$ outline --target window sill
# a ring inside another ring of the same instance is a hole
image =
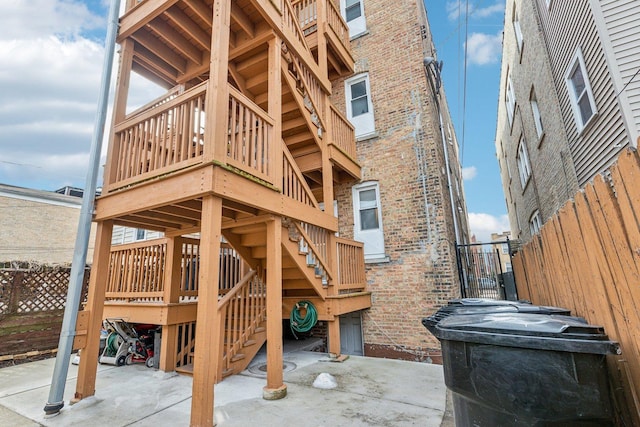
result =
[[[374,132],[366,134],[360,136],[356,136],[356,142],[359,142],[368,140],[376,138],[380,137],[379,136],[378,132],[374,131]]]
[[[389,263],[390,261],[390,257],[386,255],[383,256],[374,258],[368,258],[370,259],[365,258],[365,264],[370,264]]]
[[[594,113],[585,124],[582,128],[578,128],[578,136],[581,137],[588,131],[590,127],[592,127],[595,122],[596,122],[596,118],[598,117],[598,113],[596,110]]]
[[[353,41],[369,34],[370,34],[368,30],[366,30],[362,32],[354,35],[350,37],[350,41]]]

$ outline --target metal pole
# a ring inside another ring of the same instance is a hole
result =
[[[98,106],[91,146],[89,169],[87,175],[76,239],[69,286],[56,359],[48,401],[44,408],[45,413],[49,415],[58,413],[64,405],[63,397],[73,343],[82,287],[92,220],[98,173],[100,166],[100,157],[108,103],[109,90],[118,24],[118,17],[120,6],[120,0],[112,0],[109,12],[101,86],[98,102]]]

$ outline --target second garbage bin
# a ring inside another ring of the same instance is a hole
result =
[[[564,316],[517,313],[489,313],[470,315],[452,315],[437,323],[434,328],[434,335],[441,341],[446,384],[453,394],[454,415],[458,426],[470,426],[607,425],[613,423],[605,358],[606,354],[619,352],[618,344],[609,340],[601,327],[589,325],[581,319]]]

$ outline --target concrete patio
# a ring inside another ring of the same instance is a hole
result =
[[[261,368],[265,361],[264,355],[258,355],[249,368],[240,374],[227,378],[215,387],[215,418],[218,426],[380,426],[440,426],[445,415],[446,391],[442,366],[429,364],[387,359],[351,356],[345,362],[333,362],[323,353],[304,351],[285,353],[284,379],[289,391],[284,400],[266,401],[261,397],[266,375]],[[0,369],[0,426],[88,426],[188,426],[191,401],[191,378],[173,373],[168,374],[138,365],[118,367],[99,364],[95,395],[73,405],[68,405],[75,389],[77,366],[71,364],[65,390],[65,406],[57,416],[46,417],[42,409],[47,401],[55,358]],[[329,373],[337,380],[337,387],[333,389],[315,389],[312,384],[320,373]]]

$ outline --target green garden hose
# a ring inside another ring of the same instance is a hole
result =
[[[304,300],[296,303],[290,314],[290,328],[295,338],[298,339],[296,332],[307,332],[313,328],[316,325],[318,318],[316,309],[311,302]],[[300,310],[305,308],[306,313],[302,319]]]
[[[112,355],[109,357],[114,357],[117,353],[119,345],[118,340],[118,336],[116,333],[112,332],[108,335],[107,340],[107,354]]]

